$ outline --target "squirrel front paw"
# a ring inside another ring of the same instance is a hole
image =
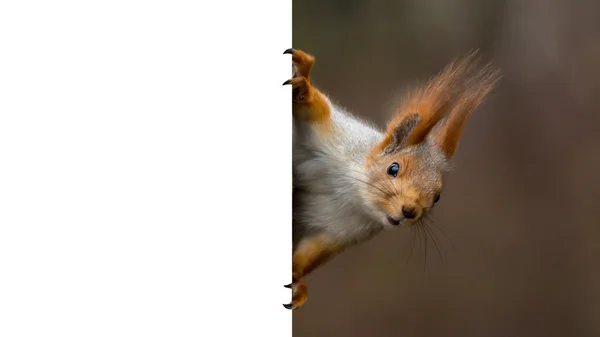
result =
[[[293,90],[292,91],[293,97],[293,101],[297,103],[301,103],[305,102],[310,94],[310,85],[307,79],[303,77],[295,77],[284,82],[283,85],[292,85]]]
[[[302,51],[290,48],[285,51],[284,54],[292,54],[293,78],[284,82],[283,85],[292,85],[293,101],[297,103],[302,103],[306,102],[311,94],[310,76],[310,72],[314,62],[314,57]]]
[[[313,56],[303,51],[291,48],[284,51],[284,54],[292,54],[292,62],[293,76],[294,78],[299,77],[304,77],[308,79],[310,78],[310,72],[314,63],[315,59]]]
[[[288,304],[282,305],[287,309],[294,310],[301,306],[306,302],[307,298],[307,287],[303,280],[299,280],[292,283],[284,286],[284,287],[292,289],[292,301]]]
[[[285,51],[284,54],[292,54],[292,60],[293,77],[282,84],[292,86],[292,95],[293,107],[292,111],[295,118],[303,119],[309,122],[316,122],[320,125],[328,126],[328,122],[331,116],[330,104],[325,95],[312,85],[310,81],[310,73],[315,60],[313,56],[302,51],[290,48]]]

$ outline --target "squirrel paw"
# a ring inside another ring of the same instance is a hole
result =
[[[302,51],[291,48],[284,51],[284,54],[291,54],[293,63],[293,78],[300,77],[304,77],[309,79],[310,75],[310,71],[313,65],[315,60],[313,56]]]
[[[307,298],[307,289],[306,285],[303,281],[299,281],[285,286],[284,287],[292,289],[292,299],[291,303],[282,305],[287,309],[291,310],[296,309],[301,306],[306,302]]]
[[[310,85],[308,81],[305,77],[298,77],[287,80],[282,85],[292,85],[293,90],[292,91],[293,96],[293,100],[298,103],[305,102],[310,92]]]

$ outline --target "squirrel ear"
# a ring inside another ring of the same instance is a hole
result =
[[[387,146],[385,146],[383,150],[383,154],[390,154],[399,151],[407,145],[411,134],[414,129],[418,124],[420,119],[419,115],[415,113],[407,116],[398,124],[392,127],[388,131],[388,135]]]
[[[468,70],[475,52],[464,58],[453,62],[448,65],[439,73],[424,84],[409,91],[404,98],[394,117],[388,125],[386,138],[384,142],[385,153],[398,150],[404,147],[419,144],[424,141],[435,126],[451,109],[453,100],[457,95],[457,88]]]
[[[428,138],[432,139],[449,160],[453,155],[466,122],[472,113],[492,89],[500,78],[500,72],[493,69],[490,64],[480,68],[475,60],[476,50],[463,57],[452,62],[423,86],[415,89],[408,93],[395,115],[388,125],[386,137],[374,150],[377,154],[388,154],[398,151],[407,146],[416,145],[421,143]]]

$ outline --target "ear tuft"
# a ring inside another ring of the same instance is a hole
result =
[[[389,153],[397,151],[407,146],[415,145],[424,141],[441,120],[445,119],[443,127],[437,128],[434,137],[435,141],[445,155],[450,158],[454,153],[464,125],[472,113],[496,84],[500,78],[500,72],[492,68],[490,64],[480,67],[476,58],[478,51],[474,50],[462,58],[451,63],[422,87],[418,87],[407,95],[393,118],[388,125],[386,138],[379,147],[384,149],[383,153]]]
[[[500,70],[496,69],[489,63],[481,67],[474,69],[470,77],[465,80],[463,88],[458,94],[451,107],[452,108],[447,119],[433,137],[440,149],[448,159],[452,158],[456,151],[465,126],[471,115],[476,110],[495,87],[502,77]]]

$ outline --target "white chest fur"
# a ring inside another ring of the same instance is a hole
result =
[[[379,232],[383,227],[380,221],[371,217],[362,196],[365,186],[364,166],[366,157],[373,147],[385,136],[368,124],[351,116],[337,107],[332,107],[332,121],[335,129],[332,134],[324,135],[314,129],[312,125],[295,121],[293,134],[294,202],[294,233],[309,231],[325,232],[332,238],[343,242],[364,240]]]

